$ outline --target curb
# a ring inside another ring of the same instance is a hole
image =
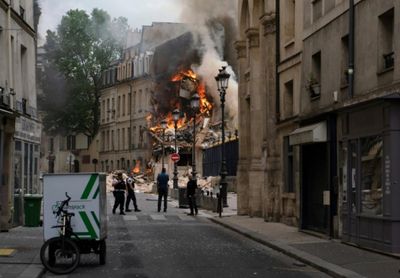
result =
[[[37,278],[42,277],[42,276],[45,272],[45,268],[40,264],[41,265],[36,264],[32,264],[28,266],[17,278]]]
[[[210,218],[211,221],[224,227],[241,234],[251,239],[269,247],[315,268],[333,277],[344,278],[363,278],[364,276],[350,270],[346,269],[334,264],[330,263],[319,258],[280,242],[273,239],[268,238],[257,233],[247,229],[231,223],[226,223],[214,217],[215,218]]]

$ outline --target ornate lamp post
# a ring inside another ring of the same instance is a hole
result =
[[[196,168],[195,148],[196,142],[196,114],[199,108],[199,102],[200,98],[198,94],[196,93],[192,95],[191,100],[191,106],[193,114],[193,138],[192,157],[192,172],[193,178],[195,181],[197,180],[196,175],[197,175]]]
[[[164,148],[165,134],[165,130],[167,126],[167,122],[165,119],[161,121],[161,126],[163,131],[162,134],[162,168],[164,168]]]
[[[172,115],[174,123],[175,141],[174,139],[175,147],[175,153],[178,153],[177,144],[177,123],[180,117],[180,113],[179,109],[175,109],[172,113]],[[173,188],[177,189],[178,187],[178,176],[177,165],[177,161],[174,161],[174,171],[173,184]]]
[[[227,184],[226,180],[227,172],[225,154],[225,124],[224,120],[225,100],[226,89],[228,88],[228,83],[230,75],[226,72],[226,68],[224,65],[219,71],[218,75],[215,78],[218,86],[218,90],[220,94],[221,105],[222,119],[222,124],[221,131],[222,129],[221,159],[221,170],[220,174],[221,178],[220,183],[220,198],[219,203],[220,207],[219,216],[221,217],[222,208],[221,199],[223,200],[223,206],[227,208]]]

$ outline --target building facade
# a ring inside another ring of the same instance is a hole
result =
[[[130,170],[137,165],[142,168],[151,159],[150,135],[146,132],[147,126],[146,118],[148,115],[151,107],[150,103],[153,84],[152,80],[149,75],[149,68],[152,55],[151,51],[144,54],[131,56],[127,54],[124,60],[109,69],[104,76],[104,82],[105,86],[102,91],[100,101],[101,105],[100,145],[100,169],[103,171],[112,171],[117,169]]]
[[[19,225],[23,223],[23,195],[30,193],[40,193],[39,174],[39,152],[41,125],[38,119],[36,100],[35,64],[36,44],[36,27],[38,16],[34,7],[34,1],[15,1],[1,0],[0,5],[0,62],[2,66],[0,70],[0,116],[1,120],[0,129],[0,226],[0,230],[7,230],[13,225]]]
[[[400,250],[397,200],[399,176],[395,170],[399,159],[398,137],[399,117],[400,69],[396,67],[400,42],[399,38],[400,2],[392,0],[370,0],[348,1],[341,0],[293,1],[244,1],[240,2],[240,17],[241,40],[236,43],[240,67],[239,95],[242,123],[240,130],[241,137],[238,191],[239,214],[258,214],[268,220],[272,219],[324,234],[366,247],[394,253]],[[269,30],[275,29],[276,44],[262,44],[263,38],[259,33],[253,41],[251,36],[261,25],[262,17],[256,6],[264,7],[264,12],[270,16]],[[246,146],[255,144],[262,151],[261,147],[266,145],[266,153],[261,164],[266,177],[252,178],[253,169],[258,165],[255,152]],[[253,94],[263,99],[260,109],[271,116],[258,123],[256,119],[256,107]],[[260,130],[266,130],[265,142],[261,143],[254,139]],[[270,52],[257,62],[257,48]],[[253,72],[260,72],[259,67],[264,75],[264,82],[258,82]],[[276,74],[269,67],[271,59],[276,59]],[[268,82],[276,82],[275,94]],[[257,132],[253,132],[253,124],[258,125]],[[275,163],[269,157],[276,157],[279,161]],[[277,79],[269,78],[269,73]]]
[[[103,88],[100,99],[101,106],[100,143],[100,157],[99,166],[102,171],[111,171],[119,169],[130,171],[134,168],[138,171],[143,173],[152,162],[152,137],[148,130],[148,118],[153,109],[154,90],[156,85],[152,70],[152,62],[156,47],[186,32],[187,28],[184,24],[156,22],[149,26],[143,26],[142,30],[134,30],[128,34],[127,46],[120,61],[115,61],[103,74]]]

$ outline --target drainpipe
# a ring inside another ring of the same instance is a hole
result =
[[[275,81],[276,87],[275,112],[276,122],[279,122],[280,118],[280,81],[278,67],[280,63],[280,0],[276,0],[276,11],[275,15],[276,21],[275,19],[276,29],[276,67],[275,69],[276,79]]]
[[[355,17],[354,4],[354,0],[349,0],[349,53],[348,74],[348,81],[349,85],[348,96],[350,98],[352,98],[354,94],[354,55],[355,34],[354,30],[355,28],[355,20],[354,15]]]

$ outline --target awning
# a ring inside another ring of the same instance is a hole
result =
[[[297,145],[309,143],[322,142],[327,142],[327,133],[326,122],[321,122],[316,124],[302,127],[295,130],[291,133],[289,135],[289,144],[292,145]]]

